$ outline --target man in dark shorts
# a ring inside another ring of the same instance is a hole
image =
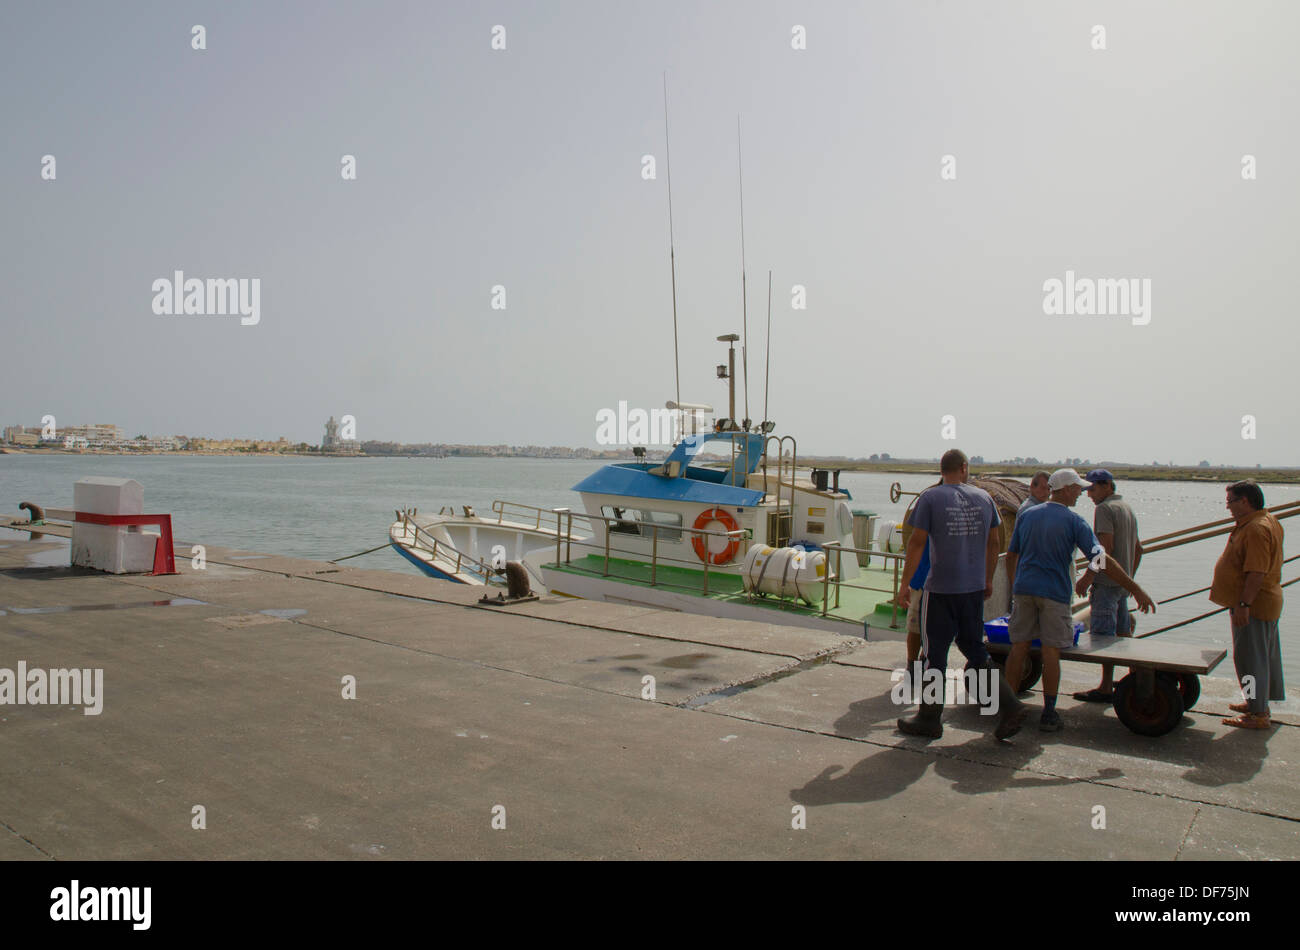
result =
[[[1042,641],[1044,711],[1040,720],[1040,731],[1058,731],[1064,726],[1056,707],[1060,678],[1060,651],[1073,646],[1073,617],[1071,611],[1071,583],[1074,550],[1094,559],[1093,565],[1134,596],[1143,613],[1155,608],[1151,600],[1114,559],[1107,558],[1093,531],[1079,515],[1071,510],[1087,483],[1072,469],[1059,469],[1049,477],[1050,501],[1019,516],[1006,554],[1007,571],[1014,595],[1014,606],[1008,628],[1012,648],[1006,662],[1005,676],[1009,682],[1018,683],[1033,639]]]
[[[985,682],[997,682],[1000,716],[994,735],[1001,740],[1017,732],[1028,710],[998,675],[984,645],[983,604],[992,594],[992,579],[999,551],[998,512],[988,492],[966,484],[969,473],[967,457],[958,449],[946,451],[941,460],[942,483],[922,492],[914,506],[905,568],[901,581],[900,604],[915,596],[908,586],[928,545],[931,564],[921,595],[920,624],[926,677],[946,678],[949,647],[955,642],[973,670],[987,671]],[[942,693],[936,703],[928,691],[923,690],[917,715],[898,720],[898,728],[904,733],[932,738],[942,737]]]

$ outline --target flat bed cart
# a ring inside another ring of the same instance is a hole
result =
[[[1226,650],[1184,644],[1158,643],[1136,638],[1096,637],[1084,633],[1077,645],[1061,651],[1061,659],[1097,664],[1110,663],[1130,668],[1129,674],[1115,684],[1114,708],[1119,719],[1133,732],[1148,736],[1161,736],[1173,730],[1179,723],[1183,713],[1193,707],[1200,695],[1199,676],[1209,674],[1226,656]],[[1042,673],[1041,651],[1034,646],[1030,652],[1030,662],[1019,688],[1023,692],[1037,683]],[[987,642],[986,646],[994,661],[1002,667],[1011,648],[1009,643]]]

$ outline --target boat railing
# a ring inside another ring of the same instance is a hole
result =
[[[455,573],[460,573],[467,565],[475,573],[488,580],[498,573],[498,568],[491,565],[472,555],[462,552],[449,543],[433,536],[419,525],[409,511],[401,511],[400,515],[405,532],[412,536],[411,548],[421,548],[435,559],[441,558],[447,564],[455,563]],[[425,544],[421,544],[421,533],[425,537]]]
[[[584,548],[602,559],[601,577],[611,576],[611,561],[620,557],[641,561],[647,553],[643,546],[638,549],[617,546],[613,538],[620,533],[617,528],[635,524],[638,538],[650,537],[649,566],[649,586],[673,588],[709,595],[711,558],[691,559],[665,554],[660,547],[660,532],[671,532],[675,540],[700,537],[707,547],[709,537],[740,541],[742,549],[751,539],[749,529],[716,530],[664,524],[576,512],[565,507],[550,510],[560,527],[556,534],[555,565],[572,565],[573,545]],[[899,608],[897,601],[901,572],[907,556],[903,553],[854,548],[831,542],[823,546],[827,557],[827,568],[822,579],[821,616],[826,617],[841,605],[841,587],[846,587],[890,594],[893,608],[890,628],[897,628]],[[840,564],[844,552],[854,556],[863,552],[893,562],[891,587],[877,587],[865,582],[851,582],[844,579]],[[693,573],[702,569],[701,582],[684,584],[680,574],[663,575],[660,568],[687,567]],[[591,531],[592,537],[574,537],[573,523],[584,521]],[[603,544],[594,537],[597,524],[603,526]],[[737,551],[736,559],[743,558],[745,551]]]
[[[770,435],[765,438],[761,465],[763,473],[764,502],[767,494],[768,448],[774,441],[776,445],[777,468],[775,500],[777,511],[781,509],[781,491],[785,469],[785,461],[787,457],[783,453],[783,448],[786,442],[790,443],[789,464],[789,502],[791,514],[794,510],[795,483],[797,476],[797,443],[792,435],[779,436]],[[781,535],[779,530],[775,540],[778,547],[788,543],[790,537]]]
[[[590,553],[604,558],[601,576],[611,576],[610,561],[618,557],[641,562],[647,553],[643,548],[617,547],[614,537],[625,532],[640,539],[650,537],[649,584],[654,587],[672,587],[709,594],[711,557],[701,561],[677,557],[663,552],[660,547],[661,532],[675,541],[702,538],[707,550],[708,538],[721,538],[739,543],[737,558],[742,558],[753,535],[749,529],[715,530],[577,512],[567,508],[551,509],[561,527],[556,534],[555,564],[572,565],[573,546],[590,549]],[[681,565],[695,571],[703,564],[702,584],[684,584],[660,577],[660,569]],[[574,521],[584,522],[591,536],[574,537]],[[603,543],[599,543],[595,537],[597,524],[602,527]]]
[[[844,545],[837,541],[827,541],[821,547],[826,556],[827,566],[823,580],[823,594],[822,615],[826,616],[831,608],[830,585],[834,584],[833,608],[839,608],[842,587],[878,592],[890,593],[892,606],[891,629],[897,628],[899,608],[897,600],[900,589],[901,573],[906,563],[906,553],[884,551],[868,548],[860,548]],[[864,583],[854,583],[843,580],[842,556],[846,553],[853,555],[863,554],[892,561],[892,584],[890,588],[874,587]]]
[[[521,503],[497,500],[492,503],[491,509],[497,524],[503,524],[508,516],[525,525],[531,517],[534,529],[548,533],[558,533],[562,528],[562,518],[555,515],[555,510]],[[547,522],[548,516],[554,518],[553,522]]]

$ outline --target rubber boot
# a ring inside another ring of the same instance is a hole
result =
[[[924,669],[925,657],[922,656],[908,664],[907,669],[911,690],[911,695],[920,697],[924,681]]]
[[[1020,700],[995,663],[990,659],[986,665],[997,684],[1000,710],[999,720],[994,732],[994,737],[999,740],[1004,740],[1018,733],[1029,712],[1029,707]]]
[[[945,704],[927,702],[923,695],[916,716],[908,718],[900,718],[897,722],[898,729],[905,734],[920,736],[935,739],[942,738],[943,728],[941,720]]]

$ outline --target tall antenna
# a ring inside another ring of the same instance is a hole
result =
[[[670,263],[672,282],[672,300],[674,331],[674,351],[676,394],[676,405],[681,405],[678,341],[678,326],[675,290],[675,249],[673,237],[673,221],[671,191],[671,169],[668,122],[668,102],[665,70],[663,78],[665,128],[665,149],[670,235]],[[678,408],[678,433],[683,432],[682,410]]]
[[[743,174],[741,144],[740,115],[737,120],[738,156],[738,174],[740,194],[740,227],[742,270],[742,310],[744,339],[742,345],[742,355],[744,379],[745,400],[745,418],[747,427],[750,420],[748,402],[747,347],[747,290],[746,283],[743,212]]]
[[[771,301],[772,273],[769,269],[768,298],[767,334],[765,382],[764,405],[764,423],[768,422],[768,385],[770,381],[770,341],[771,319]]]

